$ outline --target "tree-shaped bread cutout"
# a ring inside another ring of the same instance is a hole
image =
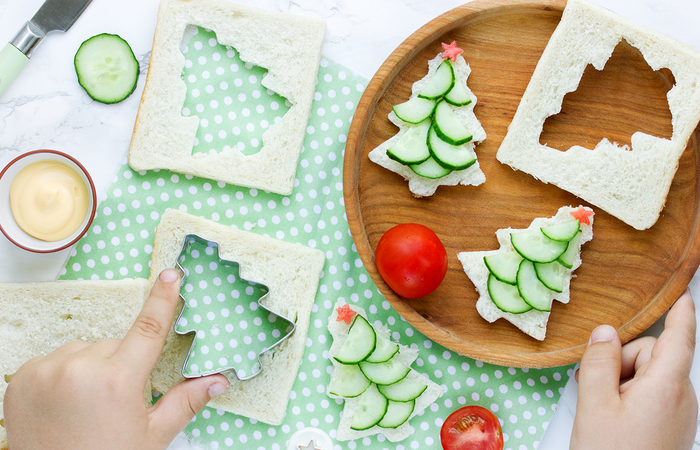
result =
[[[192,345],[183,366],[182,375],[188,379],[231,370],[239,380],[250,379],[265,369],[260,364],[259,355],[271,350],[292,334],[295,327],[293,322],[267,309],[263,300],[269,289],[263,284],[241,278],[239,264],[233,261],[221,260],[218,245],[195,235],[187,235],[177,263],[184,273],[181,296],[185,304],[175,325],[175,332],[179,334],[195,333]]]
[[[214,31],[192,25],[188,30],[189,41],[181,49],[186,61],[181,75],[187,86],[187,95],[182,110],[183,116],[198,116],[200,121],[191,153],[215,154],[235,147],[245,155],[256,154],[262,146],[262,133],[283,117],[290,108],[285,98],[262,86],[261,82],[267,73],[267,69],[243,61],[235,48],[219,44]]]

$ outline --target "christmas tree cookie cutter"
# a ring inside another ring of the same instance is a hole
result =
[[[176,262],[176,268],[181,274],[181,284],[180,297],[183,301],[184,305],[173,327],[174,332],[179,335],[196,334],[191,345],[182,367],[182,376],[186,378],[196,378],[221,373],[233,373],[238,380],[243,381],[251,379],[258,375],[263,370],[262,359],[263,355],[280,345],[294,333],[296,325],[293,321],[282,315],[269,309],[263,304],[263,300],[269,295],[269,287],[263,283],[246,279],[240,276],[240,265],[237,261],[223,259],[220,255],[218,242],[208,240],[195,234],[187,234],[184,238],[182,247]],[[214,261],[218,261],[218,266],[237,268],[235,276],[239,280],[246,282],[251,287],[256,286],[258,292],[263,294],[257,298],[257,307],[269,314],[273,321],[280,318],[286,325],[285,332],[278,337],[273,344],[256,352],[257,363],[253,367],[250,374],[242,370],[237,369],[238,365],[233,357],[231,362],[209,370],[198,371],[187,371],[188,365],[197,345],[197,336],[200,331],[196,326],[182,326],[185,315],[190,303],[182,291],[187,284],[186,280],[190,271],[182,264],[191,248],[195,244],[205,248],[215,248],[216,255]]]

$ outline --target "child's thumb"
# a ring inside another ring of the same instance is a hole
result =
[[[157,435],[155,440],[164,442],[166,447],[175,437],[181,431],[189,424],[192,418],[204,408],[211,398],[226,391],[230,385],[228,379],[222,375],[210,376],[185,380],[169,390],[159,399],[150,412],[152,429]]]
[[[615,329],[608,325],[602,325],[593,330],[586,350],[582,358],[578,376],[579,385],[578,396],[578,408],[590,409],[592,412],[601,407],[607,407],[612,400],[619,399],[619,389],[621,366],[621,343]]]

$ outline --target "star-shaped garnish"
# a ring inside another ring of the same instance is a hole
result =
[[[450,45],[443,43],[441,44],[443,48],[444,52],[442,54],[442,58],[445,59],[450,58],[455,63],[457,56],[464,52],[462,49],[456,46],[456,41],[453,41]]]
[[[315,446],[315,443],[313,439],[309,441],[309,443],[305,446],[299,445],[298,448],[300,450],[322,450]]]
[[[336,320],[339,322],[343,321],[349,325],[357,313],[349,307],[349,304],[345,303],[343,306],[336,309],[338,316]]]
[[[588,210],[582,206],[575,210],[570,213],[575,219],[579,219],[582,224],[590,225],[590,218],[594,216],[595,213],[591,210]]]

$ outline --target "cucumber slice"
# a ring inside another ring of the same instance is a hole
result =
[[[436,106],[434,118],[434,127],[437,134],[443,141],[456,146],[464,144],[470,141],[473,136],[462,123],[458,117],[454,112],[450,104],[441,99]]]
[[[526,312],[532,309],[532,306],[525,302],[520,295],[517,287],[500,281],[491,274],[490,274],[487,282],[489,294],[492,300],[497,307],[503,311],[518,314]]]
[[[387,156],[392,159],[406,165],[415,164],[419,164],[430,158],[430,152],[427,143],[428,133],[431,127],[428,119],[415,126],[411,126],[398,140],[391,148],[387,149]]]
[[[455,79],[455,83],[451,90],[445,95],[444,99],[446,101],[454,106],[465,106],[471,103],[472,101],[471,97],[468,91],[467,92],[466,84],[459,81],[460,80]]]
[[[515,251],[506,251],[483,257],[484,261],[490,273],[500,281],[513,285],[516,285],[517,279],[517,274],[520,264],[523,259],[520,254]]]
[[[542,311],[550,311],[552,299],[551,291],[538,279],[533,261],[523,260],[520,265],[517,276],[517,288],[520,295],[524,301],[535,309]]]
[[[380,363],[389,361],[399,350],[399,345],[392,341],[388,338],[380,334],[377,334],[377,338],[376,347],[374,351],[370,354],[366,361],[372,363]]]
[[[403,402],[397,402],[389,400],[387,410],[384,416],[377,425],[383,428],[396,428],[406,422],[410,417],[415,407],[415,401]]]
[[[413,172],[423,177],[433,179],[437,179],[446,176],[453,171],[445,168],[440,165],[431,157],[422,163],[408,166]]]
[[[575,237],[569,242],[566,251],[557,259],[565,268],[572,269],[577,255],[580,247],[580,241],[582,236],[582,232],[580,230]]]
[[[544,227],[541,228],[541,232],[550,239],[557,241],[565,241],[567,242],[573,239],[580,230],[580,219],[569,221]]]
[[[421,123],[431,116],[436,107],[436,102],[433,100],[426,99],[419,97],[414,97],[406,102],[393,106],[393,110],[397,117],[405,122],[415,124]]]
[[[566,250],[568,246],[568,242],[554,241],[548,238],[538,229],[533,229],[521,232],[515,232],[511,234],[511,242],[516,251],[524,258],[534,262],[544,263],[553,261],[560,257]]]
[[[405,378],[391,385],[382,385],[378,386],[379,392],[388,399],[397,402],[405,402],[413,400],[417,398],[427,389],[427,385],[423,384],[418,381],[407,378]]]
[[[74,64],[79,83],[93,100],[108,104],[116,103],[126,99],[135,89],[139,73],[139,65],[129,44],[118,35],[104,33],[92,37],[83,42],[76,53],[74,59]]]
[[[363,374],[357,365],[341,365],[336,367],[331,378],[329,385],[329,393],[346,398],[352,398],[361,395],[369,387],[371,383]]]
[[[395,358],[393,358],[388,361],[381,363],[372,363],[364,361],[360,362],[359,366],[362,372],[370,381],[379,385],[388,385],[393,384],[405,378],[411,369],[400,362]]]
[[[374,351],[376,344],[376,334],[373,328],[364,317],[358,314],[355,318],[349,330],[346,338],[334,358],[337,361],[342,364],[356,364],[365,359]]]
[[[438,67],[433,76],[424,87],[417,97],[433,100],[439,99],[451,90],[455,84],[455,79],[454,70],[451,64],[448,60],[444,60]]]
[[[358,397],[358,405],[357,412],[352,418],[350,428],[356,430],[365,430],[379,423],[387,411],[388,407],[388,400],[378,392],[376,385],[372,384],[365,392]]]
[[[427,145],[430,154],[441,167],[452,170],[462,170],[467,168],[474,164],[477,160],[475,152],[471,147],[466,145],[454,146],[440,139],[435,130],[435,126],[431,126],[428,134]]]
[[[567,273],[565,268],[559,261],[555,261],[548,263],[534,263],[537,278],[549,289],[559,293],[563,292],[564,280]]]

